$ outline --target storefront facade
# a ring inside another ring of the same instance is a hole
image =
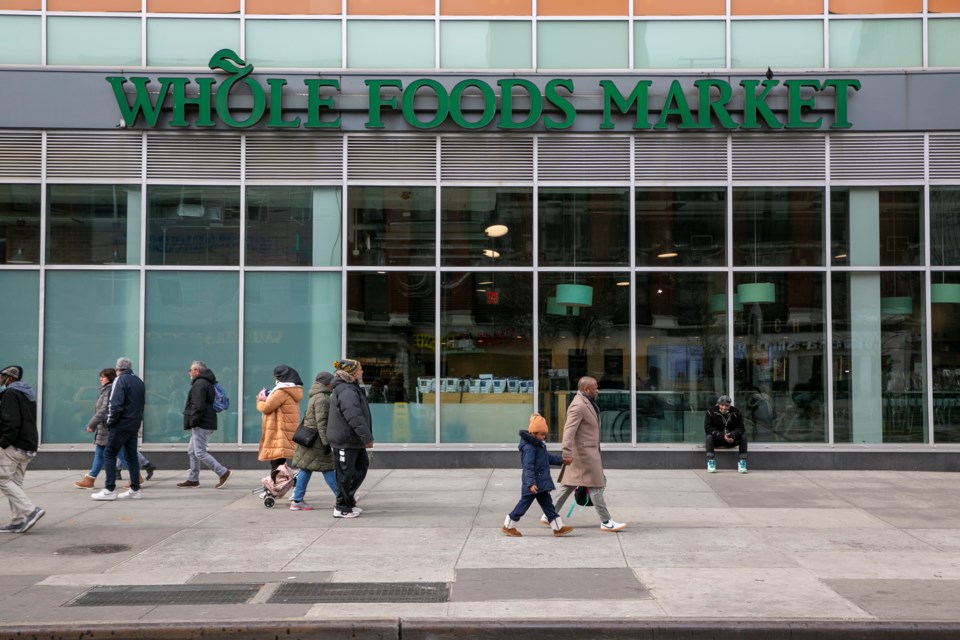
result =
[[[261,423],[253,399],[279,363],[295,367],[307,381],[344,355],[363,361],[378,447],[412,456],[509,451],[532,410],[542,412],[557,439],[578,377],[589,374],[600,382],[604,448],[621,454],[699,451],[704,410],[722,393],[730,393],[745,415],[752,443],[775,452],[953,453],[960,449],[960,173],[960,60],[947,44],[960,30],[960,6],[904,6],[885,16],[852,6],[793,7],[789,16],[770,16],[769,8],[702,2],[686,16],[664,16],[642,3],[601,2],[590,17],[578,3],[540,2],[538,11],[509,3],[404,2],[407,15],[387,15],[373,1],[265,15],[252,4],[196,11],[164,2],[126,7],[68,7],[49,0],[43,7],[2,6],[0,30],[20,34],[20,46],[0,50],[0,281],[7,325],[0,337],[0,360],[22,365],[39,392],[44,450],[85,452],[99,370],[126,354],[148,385],[144,445],[173,451],[186,446],[181,417],[192,360],[207,361],[233,398],[214,440],[246,452],[257,449]],[[194,27],[199,36],[175,48],[168,33]],[[38,57],[29,57],[33,21],[40,29]]]

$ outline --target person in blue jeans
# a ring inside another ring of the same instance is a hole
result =
[[[332,451],[327,436],[327,424],[332,388],[333,374],[326,371],[318,373],[312,386],[308,393],[308,404],[303,420],[304,427],[316,429],[318,434],[310,448],[297,443],[292,464],[293,467],[299,469],[290,509],[296,511],[308,511],[314,508],[304,500],[309,482],[314,472],[321,472],[325,482],[336,497],[337,492],[336,475]]]
[[[545,442],[548,434],[548,429],[545,419],[535,412],[530,419],[528,430],[519,432],[520,440],[519,447],[522,470],[521,498],[513,510],[507,517],[500,531],[511,537],[522,537],[521,533],[516,529],[516,525],[532,504],[535,499],[540,506],[555,536],[564,536],[571,532],[574,528],[563,525],[549,493],[556,488],[550,473],[550,464],[561,465],[565,463],[559,455],[548,453]]]

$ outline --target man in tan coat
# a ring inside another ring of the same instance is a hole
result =
[[[627,525],[612,519],[604,498],[605,477],[600,454],[600,413],[596,400],[599,394],[597,380],[591,377],[585,376],[578,381],[578,392],[568,407],[562,438],[562,456],[565,465],[558,480],[565,488],[556,503],[557,512],[560,511],[565,501],[578,486],[588,487],[589,499],[595,507],[601,521],[600,530],[610,532],[622,531]]]

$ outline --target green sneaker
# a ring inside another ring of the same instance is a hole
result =
[[[710,473],[715,473],[716,471],[716,464],[714,459],[708,459],[707,462],[707,472]]]
[[[748,473],[747,464],[745,459],[740,459],[738,463],[738,472],[742,474],[744,474]]]

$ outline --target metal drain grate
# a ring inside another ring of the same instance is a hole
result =
[[[64,606],[140,606],[197,604],[201,605],[214,604],[241,604],[246,602],[261,590],[262,584],[192,584],[188,585],[161,585],[101,586],[91,588]]]
[[[273,604],[287,603],[292,604],[335,603],[434,603],[449,602],[450,588],[448,583],[282,583],[267,602]]]

